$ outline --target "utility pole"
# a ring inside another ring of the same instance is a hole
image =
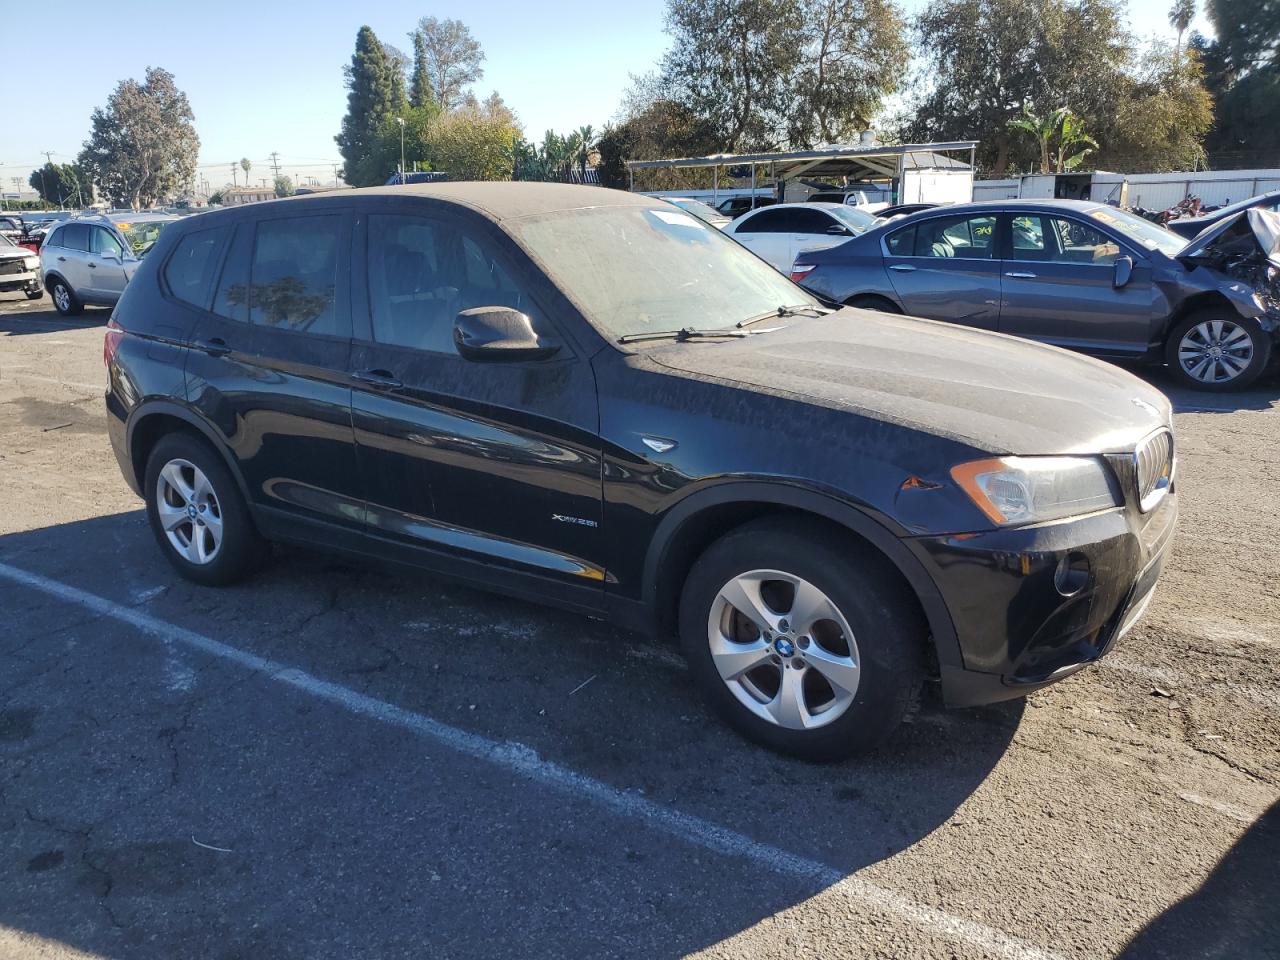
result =
[[[41,197],[47,204],[48,200],[48,194],[46,191],[46,186],[44,174],[44,167],[40,168],[41,190]],[[48,165],[52,165],[51,156],[51,151],[44,151]],[[62,206],[60,201],[59,210]]]
[[[338,184],[338,176],[339,164],[333,164],[332,167],[333,168],[334,184],[335,188]]]
[[[273,151],[270,155],[272,170],[273,168],[273,177],[277,180],[280,176],[280,169],[279,156],[278,152]]]
[[[405,174],[405,130],[406,122],[403,117],[395,117],[400,128],[400,184],[404,185],[406,181]]]
[[[231,171],[233,180],[233,189],[237,187],[236,172],[239,165],[233,162],[230,166]]]

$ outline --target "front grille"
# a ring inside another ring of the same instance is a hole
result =
[[[1135,476],[1139,497],[1140,509],[1144,512],[1150,511],[1164,496],[1171,485],[1174,465],[1174,447],[1172,433],[1166,429],[1161,429],[1140,442],[1134,454]]]
[[[19,274],[27,272],[25,265],[21,259],[8,260],[0,261],[0,275]]]

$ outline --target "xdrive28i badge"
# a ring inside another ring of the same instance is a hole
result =
[[[598,523],[593,520],[557,514],[551,514],[554,521],[594,528],[598,527]]]

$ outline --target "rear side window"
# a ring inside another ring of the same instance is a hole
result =
[[[886,238],[886,246],[890,254],[894,256],[913,256],[916,228],[912,226],[898,231]]]
[[[80,251],[89,251],[89,226],[85,224],[69,224],[61,229],[58,235],[59,245],[68,249]]]
[[[971,217],[963,216],[931,219],[917,225],[914,249],[916,257],[992,259],[996,219],[995,215]]]
[[[815,209],[808,210],[798,209],[793,212],[791,232],[809,234],[825,234],[833,227],[843,227],[844,225],[827,214]]]
[[[335,305],[337,263],[342,219],[339,214],[262,221],[258,224],[250,274],[251,290],[249,308],[250,321],[254,324],[325,335],[346,335],[348,331],[339,331]]]
[[[203,308],[207,307],[217,251],[227,228],[215,228],[188,233],[180,240],[163,269],[164,281],[170,293],[179,300]]]

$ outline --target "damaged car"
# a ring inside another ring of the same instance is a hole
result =
[[[1280,269],[1280,215],[1257,208],[1224,219],[1189,242],[1168,230],[1120,209],[1089,202],[1004,200],[940,208],[886,224],[833,248],[799,253],[791,278],[825,299],[847,305],[946,321],[1037,340],[1107,359],[1167,363],[1173,376],[1185,386],[1212,391],[1247,388],[1269,367],[1280,327],[1276,277]]]

